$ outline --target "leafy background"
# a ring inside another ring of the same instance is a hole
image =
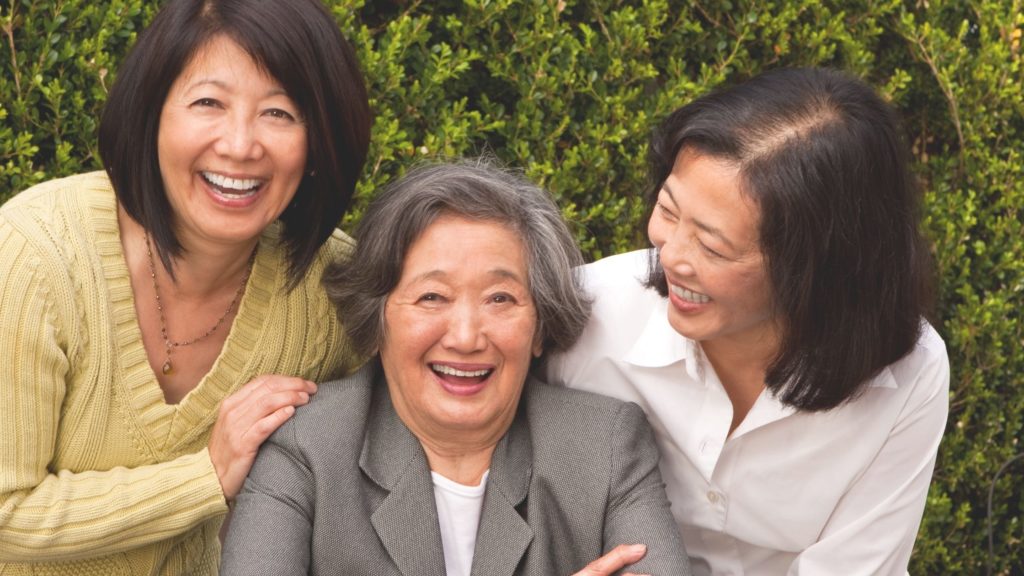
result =
[[[1020,452],[1024,415],[1024,331],[1020,314],[1024,304],[1024,160],[1023,0],[433,0],[326,0],[344,34],[358,47],[376,115],[371,153],[353,209],[341,225],[350,228],[375,190],[419,159],[489,153],[526,172],[554,193],[590,259],[645,245],[642,198],[647,137],[653,125],[669,111],[708,90],[777,66],[818,65],[847,69],[878,87],[901,111],[925,190],[925,224],[939,268],[940,301],[935,322],[949,349],[952,368],[951,414],[910,571],[919,574],[1023,574],[1024,461],[1015,462],[991,485],[998,468]],[[139,0],[0,0],[0,201],[41,180],[98,168],[95,127],[119,62],[159,3]],[[993,556],[989,558],[986,503],[990,486],[993,490]]]

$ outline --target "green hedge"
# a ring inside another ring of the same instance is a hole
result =
[[[1024,79],[1021,38],[1024,21],[1021,0],[720,0],[715,2],[650,0],[398,0],[390,2],[335,0],[330,4],[344,33],[357,45],[377,114],[371,156],[359,190],[357,206],[343,225],[349,228],[377,187],[420,158],[489,152],[526,171],[555,193],[591,258],[643,245],[642,202],[646,141],[651,126],[668,111],[715,86],[782,65],[824,65],[849,69],[879,87],[902,111],[926,192],[926,222],[941,274],[937,326],[949,346],[952,366],[951,416],[912,565],[914,574],[984,574],[987,543],[985,503],[991,479],[1001,464],[1020,451],[1024,416],[1024,330],[1020,313],[1024,305]],[[99,167],[94,134],[103,102],[121,57],[155,10],[155,3],[130,0],[2,0],[0,8],[0,200],[44,179]],[[1018,462],[996,483],[994,495],[995,574],[1023,574],[1024,463]]]

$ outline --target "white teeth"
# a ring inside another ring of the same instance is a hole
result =
[[[711,299],[706,295],[702,294],[674,285],[670,285],[670,288],[673,293],[688,302],[699,304],[707,303]]]
[[[433,364],[430,366],[434,371],[443,374],[465,378],[486,376],[491,371],[488,369],[479,370],[473,371],[462,371],[449,366]]]
[[[243,192],[248,192],[260,186],[263,181],[256,179],[235,179],[211,172],[202,172],[203,177],[211,183],[221,188]]]

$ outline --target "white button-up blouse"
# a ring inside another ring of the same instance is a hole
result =
[[[949,368],[944,344],[932,327],[926,325],[914,350],[875,376],[865,393],[851,402],[825,413],[806,413],[783,405],[765,390],[731,436],[732,406],[724,389],[696,343],[676,333],[667,320],[667,300],[642,285],[648,269],[646,250],[606,258],[584,268],[587,288],[595,300],[593,315],[584,334],[572,350],[549,358],[546,370],[549,381],[636,402],[647,412],[661,452],[661,473],[696,575],[904,575],[922,515],[948,408]]]

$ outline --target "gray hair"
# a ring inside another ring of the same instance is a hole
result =
[[[484,160],[468,160],[455,163],[422,165],[384,188],[368,207],[355,232],[356,247],[350,257],[332,264],[324,274],[323,284],[357,352],[367,355],[377,352],[385,334],[384,311],[387,297],[399,282],[407,252],[422,232],[442,214],[453,214],[476,220],[493,221],[507,226],[519,234],[526,251],[528,287],[537,312],[537,337],[546,352],[566,350],[575,343],[589,318],[591,303],[581,285],[578,268],[583,262],[579,249],[559,210],[546,192],[518,175]]]

